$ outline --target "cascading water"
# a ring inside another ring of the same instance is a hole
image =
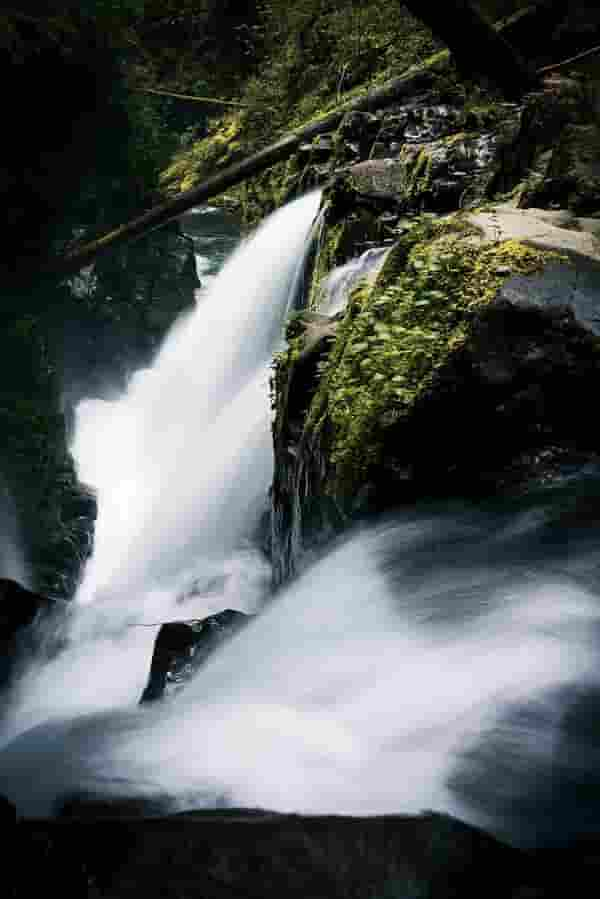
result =
[[[124,397],[113,403],[89,402],[79,405],[74,453],[80,478],[97,489],[99,508],[94,552],[78,599],[86,602],[101,592],[107,595],[130,595],[168,584],[197,559],[222,561],[249,531],[265,498],[272,471],[266,386],[271,355],[280,336],[298,264],[305,251],[307,235],[318,211],[321,196],[315,192],[274,215],[233,257],[196,309],[173,330],[152,367],[137,374]]]
[[[73,451],[80,479],[96,489],[99,509],[93,552],[67,625],[68,648],[44,665],[42,671],[30,670],[18,686],[1,742],[44,719],[135,703],[143,689],[156,628],[123,628],[130,623],[201,617],[228,606],[251,612],[263,600],[269,577],[265,560],[249,539],[263,510],[272,473],[268,391],[269,367],[296,284],[299,265],[308,248],[308,237],[320,205],[320,192],[313,192],[277,213],[236,251],[207,291],[201,292],[196,308],[173,327],[151,368],[136,373],[124,395],[112,401],[85,401],[78,406]],[[65,691],[64,684],[75,676],[78,690]],[[220,591],[202,589],[218,582]],[[176,600],[192,593],[183,606]]]
[[[334,269],[324,280],[321,289],[321,302],[319,308],[322,313],[333,316],[341,312],[345,307],[350,295],[360,282],[366,279],[374,279],[382,267],[389,252],[389,247],[375,247],[367,250],[360,256]]]
[[[4,750],[0,755],[0,788],[27,814],[48,814],[70,793],[167,797],[175,809],[227,804],[284,810],[367,814],[445,809],[525,844],[577,832],[582,804],[573,800],[595,761],[593,735],[565,722],[565,710],[583,706],[597,694],[598,560],[594,544],[547,525],[552,490],[527,508],[426,510],[360,529],[333,548],[291,585],[248,627],[213,657],[181,694],[152,707],[137,707],[156,630],[124,626],[133,621],[199,616],[213,610],[202,593],[188,605],[176,605],[183,586],[229,572],[229,584],[218,597],[219,607],[257,605],[257,557],[248,538],[270,476],[264,375],[319,199],[312,195],[277,214],[233,257],[192,316],[174,330],[151,370],[138,375],[121,401],[82,408],[75,450],[83,477],[97,485],[100,507],[96,545],[70,625],[67,649],[23,679],[4,733]]]

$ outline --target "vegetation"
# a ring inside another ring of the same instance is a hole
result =
[[[336,470],[336,487],[349,490],[362,480],[370,466],[378,461],[385,430],[411,411],[418,399],[428,391],[452,354],[468,341],[472,325],[511,273],[530,274],[540,269],[550,255],[513,241],[489,245],[481,244],[459,216],[440,222],[426,216],[416,221],[389,256],[374,286],[364,283],[353,294],[322,371],[322,375],[306,421],[306,430],[318,430],[328,421],[332,434],[331,460]]]
[[[322,116],[341,103],[361,94],[408,69],[411,65],[425,61],[439,46],[430,33],[398,4],[363,3],[356,0],[304,0],[292,6],[282,0],[263,0],[257,8],[256,41],[252,48],[256,66],[243,72],[236,87],[236,97],[244,103],[241,111],[212,117],[208,127],[208,138],[177,153],[172,165],[165,171],[162,181],[164,188],[171,193],[185,189],[213,172],[215,167],[232,162],[241,146],[245,155],[272,142],[276,137]],[[262,215],[276,204],[291,173],[283,162],[260,178],[237,190],[235,195],[250,221]],[[234,133],[234,147],[230,150],[223,138],[226,133]],[[212,85],[219,97],[227,84]]]

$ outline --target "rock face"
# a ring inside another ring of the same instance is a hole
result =
[[[202,620],[183,623],[167,623],[162,626],[156,640],[151,665],[149,680],[141,699],[141,703],[151,702],[172,695],[180,690],[219,647],[230,639],[246,625],[250,617],[240,612],[228,609]]]

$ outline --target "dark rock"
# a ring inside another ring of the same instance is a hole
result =
[[[167,623],[162,626],[156,640],[151,665],[149,680],[141,699],[141,703],[151,702],[179,691],[216,650],[241,630],[247,623],[251,617],[240,612],[228,609],[199,621]]]
[[[237,896],[247,899],[325,899],[426,896],[432,899],[484,896],[494,899],[513,899],[517,895],[545,896],[545,869],[522,852],[500,843],[484,833],[443,815],[429,813],[419,816],[351,817],[283,815],[260,811],[233,809],[226,811],[204,811],[145,821],[133,818],[20,822],[17,827],[18,857],[35,859],[35,864],[19,866],[10,895],[15,899],[54,893],[83,897],[102,896],[112,899],[175,897],[179,899],[230,899]]]
[[[593,231],[596,219],[579,219],[563,211],[525,210],[501,206],[461,218],[462,226],[477,228],[459,239],[467,251],[478,244],[503,246],[501,262],[526,251],[527,243],[547,252],[539,270],[526,275],[512,275],[510,264],[493,273],[504,278],[496,294],[469,316],[468,339],[455,345],[422,391],[415,393],[414,403],[399,414],[392,398],[389,413],[381,407],[344,471],[334,453],[337,423],[328,409],[337,400],[318,388],[329,357],[330,344],[324,339],[308,342],[306,355],[297,349],[277,387],[274,433],[276,469],[272,493],[274,583],[279,584],[305,563],[303,559],[358,516],[385,511],[424,496],[490,496],[502,491],[530,491],[562,477],[566,469],[581,469],[598,462],[600,445],[595,417],[589,413],[589,396],[600,388],[600,246]],[[348,306],[343,320],[331,322],[340,360],[368,355],[370,343],[345,344],[355,315],[367,307],[377,319],[377,304],[365,307],[365,299]],[[401,338],[399,356],[388,354],[389,377],[396,370],[403,379]],[[362,388],[347,393],[346,410],[352,423],[351,401],[366,402]],[[401,245],[391,264],[404,266]],[[382,279],[399,277],[383,268]],[[360,455],[363,446],[368,446],[371,455]],[[326,336],[327,322],[318,325]]]
[[[57,606],[52,600],[28,590],[16,582],[8,579],[0,578],[0,688],[5,687],[10,680],[19,657],[24,652],[32,649],[36,642],[31,627],[38,615],[49,612]]]
[[[344,118],[339,127],[337,137],[338,145],[342,150],[342,156],[348,160],[355,158],[364,158],[368,157],[381,128],[381,124],[377,116],[364,112],[350,112]]]
[[[13,638],[18,629],[28,626],[32,622],[40,610],[49,608],[53,606],[52,601],[46,597],[36,594],[10,579],[0,578],[0,638],[5,639]]]
[[[9,827],[16,824],[17,816],[16,808],[8,799],[3,796],[0,796],[0,826],[5,827]]]

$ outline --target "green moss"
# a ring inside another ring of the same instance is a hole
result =
[[[448,361],[450,356],[467,341],[481,309],[493,299],[504,280],[512,273],[528,274],[539,270],[551,255],[513,241],[483,245],[474,239],[470,230],[458,217],[441,223],[421,218],[392,252],[373,287],[366,282],[353,293],[306,421],[306,429],[319,429],[327,419],[334,435],[330,455],[336,471],[334,489],[348,491],[363,479],[368,469],[379,460],[386,429],[410,412],[416,402],[431,386],[437,373]]]
[[[195,143],[189,148],[176,153],[170,164],[161,174],[160,183],[162,190],[171,195],[193,188],[201,179],[217,169],[231,164],[241,155],[242,147],[239,139],[240,131],[240,115],[236,112],[212,122],[208,136],[202,140]]]
[[[408,201],[413,201],[430,191],[431,187],[432,158],[430,153],[425,147],[419,151],[417,158],[406,162],[405,182],[404,195]],[[401,154],[400,158],[401,162],[406,158]]]
[[[245,107],[212,123],[208,137],[178,151],[161,178],[162,190],[171,195],[189,189],[219,168],[255,151],[285,134],[318,121],[335,109],[367,93],[373,87],[423,64],[434,70],[446,67],[447,51],[436,52],[439,46],[431,34],[401,6],[385,10],[379,3],[369,2],[359,6],[347,0],[329,9],[317,3],[300,5],[293,9],[271,0],[263,8],[265,52],[252,76],[239,85],[239,98]],[[274,167],[266,177],[260,176],[229,193],[239,201],[246,223],[253,224],[278,205],[289,193],[290,173],[283,165]]]
[[[269,384],[271,409],[275,414],[276,421],[282,419],[282,409],[286,402],[290,375],[295,364],[301,355],[304,345],[304,329],[302,321],[302,313],[291,316],[286,329],[287,348],[273,355]]]

